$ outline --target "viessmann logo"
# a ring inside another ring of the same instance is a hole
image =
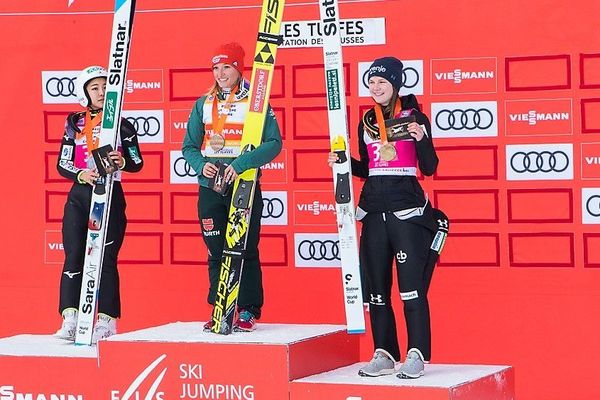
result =
[[[66,400],[85,400],[84,396],[81,394],[53,393],[47,392],[43,393],[37,392],[22,392],[14,386],[10,385],[4,385],[0,387],[0,400],[53,400],[57,399]]]
[[[136,400],[140,399],[151,400],[165,400],[165,392],[159,391],[159,387],[167,371],[167,367],[162,368],[159,372],[154,370],[158,368],[160,369],[159,365],[166,357],[166,353],[160,356],[144,369],[132,382],[122,395],[120,391],[116,390],[111,390],[111,400]],[[140,393],[140,386],[148,380],[152,380],[148,377],[154,372],[155,377],[152,383],[146,393]]]
[[[495,93],[497,90],[497,61],[495,57],[483,57],[481,58],[445,59],[435,59],[431,61],[432,79],[432,94],[485,93]]]
[[[520,100],[506,101],[506,131],[507,135],[551,135],[572,134],[572,99],[541,99],[539,100]]]
[[[128,70],[126,78],[124,92],[125,90],[124,102],[131,103],[163,102],[163,71],[160,69],[145,69],[143,70]]]

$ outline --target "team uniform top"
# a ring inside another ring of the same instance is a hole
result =
[[[352,169],[353,175],[363,178],[367,178],[362,190],[358,207],[365,212],[381,212],[405,210],[424,206],[427,201],[424,193],[417,179],[417,165],[423,174],[428,176],[434,173],[438,164],[438,159],[430,136],[431,129],[428,117],[420,111],[415,95],[401,96],[401,116],[410,114],[415,116],[417,122],[424,127],[425,134],[421,141],[405,140],[394,142],[398,158],[393,161],[382,161],[377,150],[381,147],[381,142],[378,136],[374,138],[369,133],[363,119],[359,124],[358,130],[359,136],[359,150],[360,160],[352,159]]]
[[[201,172],[206,162],[216,163],[217,160],[226,164],[231,164],[238,174],[246,170],[259,167],[273,160],[281,150],[282,144],[281,135],[272,108],[268,107],[264,125],[261,144],[254,150],[241,154],[241,141],[245,117],[248,111],[249,82],[243,79],[240,88],[235,94],[221,133],[225,140],[224,147],[217,151],[210,147],[210,138],[214,134],[212,116],[214,95],[205,95],[197,100],[191,112],[183,145],[182,150],[188,163],[197,173],[200,186],[209,187],[208,183],[209,179],[203,176]],[[225,95],[219,93],[217,98],[219,114],[225,108],[226,102]]]
[[[57,167],[58,171],[60,175],[77,183],[77,177],[80,172],[94,168],[95,166],[94,160],[88,148],[86,135],[82,132],[85,124],[85,112],[79,112],[75,113],[71,113],[67,118],[65,129],[61,144]],[[143,163],[135,129],[131,123],[125,119],[121,119],[120,134],[117,143],[117,148],[121,153],[125,161],[125,164],[122,170],[128,172],[137,172],[142,169]],[[100,124],[92,129],[92,134],[95,139],[100,135]],[[121,171],[118,170],[113,173],[113,178],[116,182],[121,180]]]

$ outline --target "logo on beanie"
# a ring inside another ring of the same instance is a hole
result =
[[[230,58],[227,56],[229,55],[221,54],[213,57],[212,62],[214,64],[216,64],[220,63],[222,59],[226,59]]]
[[[370,76],[375,73],[385,73],[386,71],[386,70],[385,66],[379,65],[378,65],[371,67],[369,70],[369,76]]]

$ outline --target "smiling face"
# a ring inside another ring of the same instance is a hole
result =
[[[106,78],[102,77],[98,77],[93,79],[88,82],[85,89],[90,99],[90,103],[89,107],[94,110],[100,109],[104,108],[103,107],[106,85]]]
[[[218,63],[213,66],[213,75],[217,83],[221,89],[232,89],[237,83],[240,78],[240,74],[236,68],[229,64],[223,63]]]
[[[382,106],[387,106],[391,99],[394,92],[393,86],[389,81],[384,78],[377,76],[372,76],[368,81],[368,86],[371,97],[379,104]]]

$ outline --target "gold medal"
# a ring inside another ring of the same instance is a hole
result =
[[[212,149],[216,152],[220,151],[224,147],[225,143],[225,139],[222,135],[215,133],[210,137],[209,144],[211,148]]]
[[[382,160],[387,161],[391,161],[395,159],[396,159],[397,154],[396,153],[396,149],[394,145],[390,143],[386,143],[381,146],[380,151],[380,155]]]

